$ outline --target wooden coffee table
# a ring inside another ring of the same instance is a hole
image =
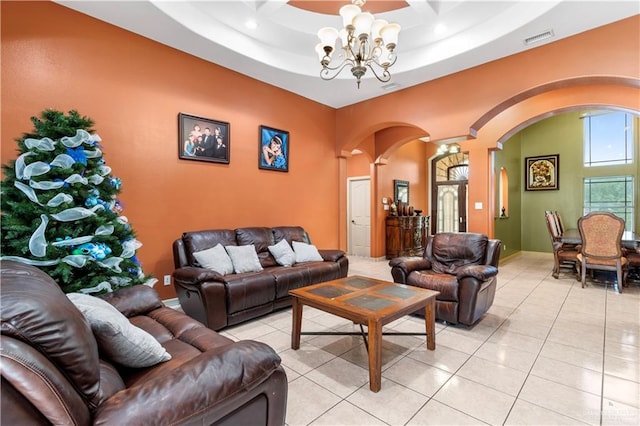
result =
[[[307,305],[352,321],[358,325],[367,325],[370,387],[375,393],[381,389],[381,354],[383,334],[422,334],[420,333],[382,333],[382,326],[420,309],[425,309],[426,346],[430,350],[435,350],[435,299],[439,292],[360,276],[351,276],[297,289],[291,291],[293,311],[292,338],[291,349],[300,349],[300,334],[355,334],[353,333],[301,333],[303,305]]]

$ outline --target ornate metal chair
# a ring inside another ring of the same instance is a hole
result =
[[[582,242],[581,252],[577,257],[581,265],[581,277],[582,285],[584,289],[587,269],[595,270],[616,271],[618,291],[622,292],[622,287],[626,285],[626,277],[628,270],[628,260],[623,255],[621,242],[625,224],[624,220],[608,212],[592,212],[578,219],[578,227]]]
[[[577,257],[580,252],[580,247],[573,244],[566,244],[561,241],[562,234],[560,231],[557,220],[557,216],[552,211],[548,211],[544,213],[547,226],[551,239],[554,257],[554,267],[551,275],[556,279],[558,279],[561,268],[568,269],[576,273],[576,280],[580,280],[580,271]]]

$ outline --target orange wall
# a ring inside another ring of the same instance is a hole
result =
[[[302,225],[308,230],[314,243],[323,248],[338,248],[338,166],[331,129],[335,128],[335,110],[204,61],[50,2],[1,2],[2,163],[16,156],[15,138],[32,129],[30,118],[48,107],[64,111],[75,109],[95,120],[95,130],[102,137],[106,162],[123,182],[121,197],[125,212],[143,246],[139,251],[144,270],[159,278],[173,271],[171,244],[183,231],[247,226]],[[177,159],[179,111],[230,123],[230,165]],[[289,131],[291,140],[289,173],[258,170],[258,127],[262,124]],[[176,296],[172,287],[163,287],[160,281],[155,287],[164,299]]]

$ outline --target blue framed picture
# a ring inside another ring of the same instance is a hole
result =
[[[289,164],[289,147],[290,143],[289,132],[261,125],[259,139],[259,168],[269,170],[288,172]]]

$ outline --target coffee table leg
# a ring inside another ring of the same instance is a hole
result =
[[[381,361],[382,339],[382,326],[381,322],[373,321],[369,321],[368,326],[368,344],[369,366],[370,390],[377,393],[381,388]]]
[[[435,297],[431,297],[426,305],[425,310],[425,322],[427,338],[426,337],[427,349],[431,350],[435,350]]]
[[[292,313],[293,311],[292,325],[291,348],[295,350],[300,348],[300,339],[302,316],[303,306],[297,297],[292,297]]]

